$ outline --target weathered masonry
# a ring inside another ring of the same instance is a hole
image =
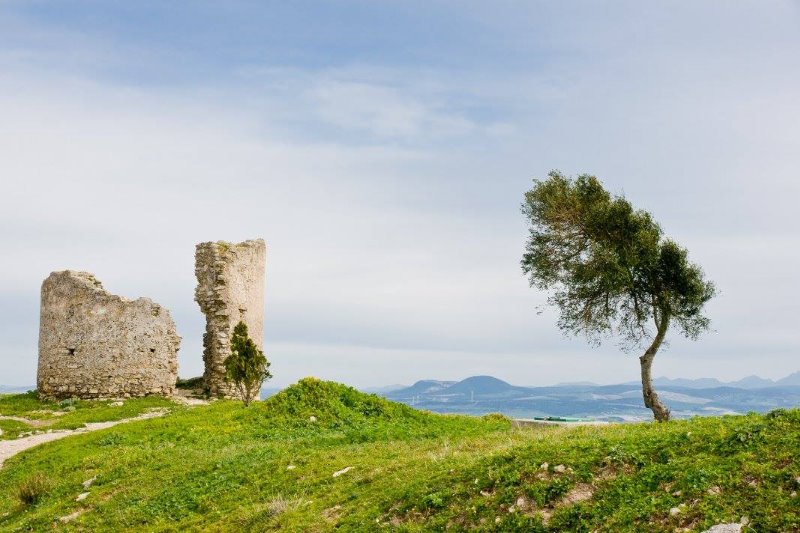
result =
[[[99,281],[90,273],[66,270],[52,273],[43,283],[41,290],[41,306],[37,387],[41,396],[55,398],[75,397],[84,398],[140,396],[151,394],[169,395],[173,393],[177,376],[177,354],[181,342],[169,312],[149,299],[141,298],[132,301],[106,292]]]
[[[198,283],[194,296],[206,318],[206,331],[203,337],[205,370],[204,377],[205,386],[210,395],[232,397],[237,395],[234,387],[225,380],[224,360],[230,355],[230,339],[233,329],[240,320],[248,326],[248,334],[259,347],[263,350],[263,322],[266,245],[261,238],[236,244],[224,242],[205,242],[197,245],[195,271]]]

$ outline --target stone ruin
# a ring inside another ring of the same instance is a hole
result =
[[[263,321],[266,244],[261,238],[236,244],[224,242],[205,242],[197,245],[195,271],[198,283],[194,296],[206,318],[206,331],[203,336],[205,372],[204,383],[208,393],[215,396],[238,397],[235,388],[225,380],[224,361],[230,353],[230,339],[233,329],[240,320],[248,326],[248,333],[259,348],[263,350]]]
[[[181,338],[177,335],[174,322],[166,309],[146,298],[130,300],[111,294],[104,290],[101,283],[90,273],[66,270],[52,273],[43,283],[41,290],[41,304],[37,385],[39,393],[42,397],[57,398],[77,397],[88,398],[142,396],[150,394],[169,395],[173,393],[177,376],[177,354]]]
[[[91,273],[66,270],[52,273],[42,284],[37,385],[40,396],[47,398],[115,398],[153,394],[172,395],[177,379],[177,354],[181,341],[169,312],[147,298],[130,300],[108,293]],[[230,354],[230,336],[238,321],[244,321],[254,342],[263,350],[263,318],[266,247],[262,238],[236,244],[223,242],[206,242],[197,245],[195,272],[198,282],[194,297],[206,317],[206,331],[203,336],[205,370],[204,388],[210,395],[225,397],[238,397],[236,389],[225,381],[224,361]]]

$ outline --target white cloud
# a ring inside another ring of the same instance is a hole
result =
[[[466,117],[444,113],[438,104],[406,96],[394,88],[377,86],[371,84],[335,81],[318,85],[310,91],[310,96],[317,105],[320,118],[342,128],[366,131],[380,138],[410,138],[422,139],[432,137],[437,138],[464,135],[470,133],[476,126]]]
[[[363,385],[488,373],[525,385],[589,379],[608,382],[636,379],[636,359],[618,353],[612,342],[597,351],[559,335],[553,313],[534,314],[545,297],[529,289],[517,266],[526,231],[517,207],[530,179],[556,167],[569,173],[592,172],[654,214],[718,283],[723,294],[708,307],[716,331],[695,344],[676,338],[656,362],[656,374],[732,379],[755,373],[775,378],[796,370],[798,289],[793,277],[800,266],[800,238],[793,229],[800,144],[796,37],[787,38],[784,24],[754,49],[725,49],[732,39],[720,29],[708,29],[721,43],[704,48],[698,40],[679,40],[667,30],[631,37],[631,28],[611,31],[582,19],[573,27],[563,21],[539,39],[557,51],[531,69],[499,64],[468,69],[356,64],[311,68],[253,65],[214,81],[146,86],[101,77],[86,67],[91,59],[50,70],[59,57],[56,44],[0,57],[0,176],[1,312],[0,382],[31,383],[35,372],[39,284],[52,269],[81,268],[94,271],[110,290],[131,297],[146,295],[171,309],[183,338],[181,375],[199,374],[203,318],[192,300],[194,243],[206,240],[264,237],[268,242],[266,339],[279,384],[309,373]],[[89,59],[96,42],[70,41],[70,54]],[[124,65],[125,50],[103,50],[97,60]],[[517,33],[510,42],[525,44]]]

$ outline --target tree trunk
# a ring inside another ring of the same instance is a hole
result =
[[[658,328],[657,334],[650,346],[640,358],[642,388],[644,405],[652,410],[656,421],[662,422],[670,420],[670,410],[660,400],[653,387],[651,370],[653,360],[666,334],[669,324],[669,315],[663,312]]]

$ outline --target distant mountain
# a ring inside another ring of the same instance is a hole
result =
[[[775,382],[776,385],[783,386],[800,386],[800,371],[791,374]]]
[[[668,386],[692,388],[711,388],[725,386],[725,384],[719,380],[714,378],[704,378],[692,379],[678,378],[672,379],[664,377],[660,377],[653,380],[656,387],[661,386]]]
[[[401,394],[410,396],[422,394],[428,394],[437,393],[446,389],[457,382],[454,381],[420,380],[410,387],[393,391],[391,393],[392,395]]]
[[[754,375],[748,376],[737,381],[725,382],[719,380],[715,378],[701,378],[695,379],[677,378],[673,379],[664,377],[660,377],[653,380],[656,387],[663,386],[692,388],[690,389],[704,389],[720,387],[731,387],[743,389],[756,389],[779,386],[800,386],[800,370],[786,377],[776,381]],[[635,385],[639,383],[638,381],[633,381],[625,383],[631,385]]]
[[[0,393],[20,393],[25,392],[36,389],[35,385],[20,386],[10,385],[0,385]]]
[[[577,381],[575,382],[560,382],[555,385],[557,387],[597,387],[601,385],[590,381]]]
[[[270,397],[276,394],[282,390],[281,388],[267,388],[263,387],[260,391],[260,399],[265,399]]]
[[[506,382],[491,376],[473,376],[447,387],[446,392],[449,394],[463,393],[468,394],[500,394],[525,388],[513,386]]]
[[[776,385],[773,380],[762,378],[756,375],[752,375],[733,382],[728,383],[726,385],[740,388],[751,389],[768,387]]]
[[[480,414],[496,412],[519,418],[542,416],[571,416],[620,421],[652,419],[652,413],[643,406],[640,383],[634,382],[615,385],[598,385],[586,382],[546,387],[529,387],[515,386],[491,376],[473,376],[458,382],[433,380],[422,380],[409,387],[380,393],[387,398],[408,404],[420,409],[449,413]],[[751,411],[764,412],[778,408],[800,408],[800,382],[800,371],[777,382],[753,376],[729,384],[709,378],[695,380],[659,378],[656,382],[656,389],[667,402],[677,419],[700,415],[715,415],[745,413]]]

